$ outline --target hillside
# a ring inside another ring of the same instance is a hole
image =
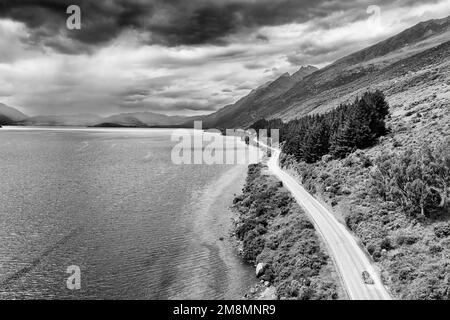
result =
[[[27,116],[21,112],[16,109],[1,103],[0,104],[0,125],[5,125],[12,124],[15,122],[20,121],[27,118]]]
[[[357,95],[369,88],[374,89],[380,89],[386,93],[389,102],[394,105],[410,102],[411,93],[410,89],[415,90],[416,81],[424,81],[430,77],[444,77],[448,61],[448,50],[450,35],[450,17],[443,19],[423,22],[375,45],[345,57],[326,67],[317,71],[311,70],[310,74],[305,74],[299,77],[283,75],[271,84],[255,90],[234,104],[223,108],[211,115],[205,116],[204,121],[209,125],[229,128],[247,126],[261,118],[280,118],[286,121],[311,113],[324,112],[336,107],[340,103],[352,99]]]
[[[305,77],[318,70],[318,69],[312,66],[303,67],[291,76],[287,73],[282,75],[274,81],[265,84],[252,91],[247,95],[232,105],[227,106],[212,114],[201,118],[204,123],[204,127],[213,127],[230,128],[244,126],[258,119],[265,114],[272,114],[278,110],[271,103],[290,89],[299,81]]]
[[[450,36],[449,18],[440,20],[433,20],[419,24],[393,37],[361,51],[348,56],[306,78],[297,84],[282,97],[286,102],[284,109],[273,116],[288,120],[310,113],[325,112],[342,102],[348,101],[368,88],[381,90],[385,92],[390,103],[403,103],[396,94],[407,91],[415,86],[416,79],[427,77],[429,73],[434,73],[433,68],[445,67],[448,56],[448,43]]]
[[[294,143],[290,146],[285,143],[282,164],[312,194],[331,210],[343,224],[354,233],[380,270],[383,281],[395,299],[450,299],[450,245],[450,118],[450,63],[449,18],[422,23],[376,45],[339,60],[332,65],[316,72],[301,81],[280,98],[285,102],[285,109],[269,117],[287,120],[300,119],[283,124],[287,127],[298,125],[301,130],[285,133]],[[365,105],[357,102],[356,95],[370,103],[363,93],[369,90],[382,90],[389,105],[389,114],[385,119],[386,131],[370,144],[357,144],[342,154],[333,151],[333,143],[344,145],[354,139],[360,139],[370,126],[357,127],[367,112],[357,115],[357,121],[347,120],[352,114],[348,110],[354,102],[357,112]],[[344,121],[338,126],[347,129],[332,135],[325,152],[316,152],[324,146],[321,119],[333,127],[333,121]],[[310,117],[318,112],[322,116]],[[345,106],[338,106],[345,101]]]

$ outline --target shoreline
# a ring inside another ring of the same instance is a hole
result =
[[[194,192],[191,200],[192,222],[192,228],[195,232],[190,245],[196,251],[209,252],[209,262],[200,268],[190,268],[185,266],[190,272],[188,279],[192,284],[180,291],[174,286],[168,289],[170,299],[194,299],[243,300],[250,287],[256,283],[253,266],[243,261],[237,253],[235,244],[231,234],[233,227],[233,219],[235,215],[231,208],[235,196],[240,194],[245,182],[247,165],[235,165],[222,173],[213,181],[203,188]]]

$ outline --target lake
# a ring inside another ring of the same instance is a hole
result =
[[[233,240],[229,235],[232,225],[232,214],[227,208],[232,204],[233,194],[239,192],[245,179],[246,165],[176,165],[172,163],[170,153],[176,142],[171,141],[171,129],[141,129],[19,128],[5,127],[0,130],[0,299],[240,299],[254,282],[254,268],[242,262],[235,252]],[[68,290],[66,283],[68,277],[67,268],[72,265],[79,266],[81,273],[81,290]]]

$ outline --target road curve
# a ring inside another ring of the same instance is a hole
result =
[[[288,189],[299,204],[307,213],[314,223],[317,230],[321,235],[328,248],[329,253],[333,260],[349,298],[353,300],[390,300],[391,297],[381,281],[379,276],[368,257],[359,246],[355,239],[345,227],[318,201],[312,196],[292,177],[280,168],[279,163],[280,150],[270,148],[272,155],[267,164],[270,171],[282,181],[285,188]],[[365,284],[362,278],[363,271],[367,271],[375,282],[371,285]],[[268,147],[261,143],[260,145]]]

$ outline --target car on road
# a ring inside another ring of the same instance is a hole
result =
[[[374,281],[370,275],[367,271],[363,271],[362,274],[362,278],[365,284],[373,285],[374,283]]]

